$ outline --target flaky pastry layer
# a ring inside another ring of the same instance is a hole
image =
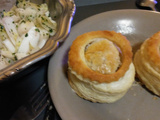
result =
[[[81,97],[85,99],[89,100],[93,102],[106,103],[112,103],[118,100],[123,97],[131,86],[134,81],[135,73],[135,69],[133,63],[131,63],[129,68],[123,77],[122,77],[117,81],[116,81],[109,83],[96,83],[82,77],[83,76],[77,75],[70,67],[68,73],[69,83],[76,93]]]
[[[141,47],[136,53],[134,57],[134,63],[136,70],[138,76],[144,85],[150,90],[157,95],[160,96],[160,48],[159,50],[160,44],[160,32],[158,32],[149,38],[150,39],[145,40],[141,46]]]

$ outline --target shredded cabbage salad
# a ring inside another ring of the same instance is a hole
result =
[[[38,5],[29,1],[25,0],[19,0],[16,5],[11,8],[7,13],[4,9],[2,16],[0,20],[0,69],[2,69],[18,60],[27,56],[37,51],[43,47],[49,37],[54,35],[56,33],[57,23],[50,16],[50,15],[47,4],[43,3],[45,4]]]

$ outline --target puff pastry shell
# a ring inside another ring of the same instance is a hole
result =
[[[127,91],[131,86],[134,80],[135,73],[135,69],[133,64],[132,61],[132,49],[128,40],[122,35],[113,31],[93,31],[81,35],[76,38],[73,42],[70,48],[68,60],[68,73],[69,83],[76,93],[81,97],[85,99],[89,100],[93,102],[107,103],[111,103],[116,101],[124,96]]]
[[[137,75],[138,77],[147,88],[154,93],[159,96],[160,96],[160,46],[160,32],[157,32],[152,36],[143,42],[143,43],[140,48],[136,53],[134,57],[134,64],[136,69]]]

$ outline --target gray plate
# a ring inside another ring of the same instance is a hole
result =
[[[71,29],[71,33],[70,35],[61,47],[61,48],[57,50],[50,60],[49,65],[48,77],[49,87],[52,99],[58,112],[63,120],[159,120],[160,116],[159,111],[160,101],[159,97],[154,96],[139,84],[134,84],[124,97],[118,101],[114,103],[110,104],[105,104],[93,103],[86,100],[82,99],[75,94],[72,90],[68,83],[67,74],[66,75],[67,69],[67,56],[69,48],[73,41],[77,36],[86,32],[98,30],[113,30],[121,33],[126,36],[131,43],[134,53],[140,46],[142,42],[153,34],[160,30],[160,14],[156,12],[147,11],[143,10],[118,10],[114,11],[106,12],[99,14],[95,15],[84,20],[76,25]]]

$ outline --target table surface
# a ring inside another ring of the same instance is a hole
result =
[[[45,81],[47,82],[47,76],[48,64],[49,58],[43,61],[43,62],[37,69],[30,73],[26,75],[22,78],[0,85],[0,120],[9,120],[10,118],[13,114],[21,105],[25,103],[25,101],[29,99],[40,85]],[[136,0],[107,0],[109,1],[103,0],[92,0],[92,1],[96,1],[94,3],[90,2],[91,0],[78,0],[75,1],[76,5],[76,12],[73,20],[72,25],[73,26],[82,20],[88,17],[99,13],[113,10],[124,9],[140,9],[136,6],[135,1]],[[53,116],[52,120],[61,120],[56,111],[55,109],[53,112],[54,113],[49,113]]]

